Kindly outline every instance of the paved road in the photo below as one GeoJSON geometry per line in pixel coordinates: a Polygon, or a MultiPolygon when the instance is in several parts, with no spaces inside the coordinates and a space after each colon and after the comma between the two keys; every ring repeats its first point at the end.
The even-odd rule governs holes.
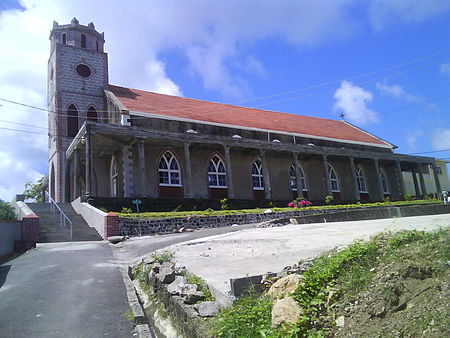
{"type": "Polygon", "coordinates": [[[42,245],[11,261],[0,266],[0,337],[132,337],[133,324],[123,314],[130,310],[121,273],[113,258],[111,248],[107,242],[91,242],[87,243],[63,243],[42,245]]]}

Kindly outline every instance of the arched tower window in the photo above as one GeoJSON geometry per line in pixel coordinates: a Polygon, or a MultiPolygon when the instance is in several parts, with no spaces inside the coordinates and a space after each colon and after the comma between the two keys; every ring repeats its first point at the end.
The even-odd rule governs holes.
{"type": "Polygon", "coordinates": [[[78,131],[78,110],[73,104],[68,107],[67,112],[67,136],[70,137],[75,137],[78,131]]]}
{"type": "Polygon", "coordinates": [[[361,167],[357,167],[355,170],[356,172],[356,176],[358,188],[358,191],[361,193],[366,193],[368,192],[367,189],[364,171],[363,171],[361,167]]]}
{"type": "Polygon", "coordinates": [[[338,177],[333,167],[329,164],[328,167],[328,171],[329,179],[331,184],[331,188],[332,192],[340,192],[338,177]]]}
{"type": "Polygon", "coordinates": [[[381,167],[380,170],[379,174],[383,189],[383,193],[386,194],[390,194],[390,191],[386,175],[383,169],[381,167]]]}
{"type": "Polygon", "coordinates": [[[96,109],[92,106],[91,105],[87,111],[87,120],[95,122],[98,122],[98,117],[96,109]]]}
{"type": "Polygon", "coordinates": [[[62,34],[62,44],[66,45],[67,43],[67,38],[66,34],[62,34]]]}
{"type": "Polygon", "coordinates": [[[96,39],[96,51],[99,51],[99,43],[96,39]]]}
{"type": "Polygon", "coordinates": [[[209,187],[214,188],[227,188],[226,173],[224,163],[218,155],[214,155],[211,159],[209,163],[208,170],[208,181],[209,187]]]}
{"type": "Polygon", "coordinates": [[[113,157],[111,161],[111,166],[110,170],[111,182],[110,180],[111,188],[111,196],[113,197],[117,197],[118,195],[118,167],[117,162],[115,157],[113,157]]]}
{"type": "MultiPolygon", "coordinates": [[[[297,191],[297,184],[296,177],[295,166],[296,165],[292,164],[290,170],[290,186],[292,191],[297,191]]],[[[300,176],[301,181],[302,191],[306,191],[308,190],[307,187],[306,178],[303,170],[301,166],[299,166],[300,176]]]]}
{"type": "Polygon", "coordinates": [[[181,172],[179,164],[174,155],[170,151],[166,151],[162,156],[159,163],[159,170],[158,168],[159,176],[159,186],[181,186],[181,172]]]}
{"type": "Polygon", "coordinates": [[[86,36],[85,34],[81,34],[81,46],[82,48],[86,48],[86,36]]]}
{"type": "Polygon", "coordinates": [[[260,159],[258,159],[253,163],[252,168],[252,182],[253,190],[264,190],[264,181],[262,169],[262,163],[260,159]]]}

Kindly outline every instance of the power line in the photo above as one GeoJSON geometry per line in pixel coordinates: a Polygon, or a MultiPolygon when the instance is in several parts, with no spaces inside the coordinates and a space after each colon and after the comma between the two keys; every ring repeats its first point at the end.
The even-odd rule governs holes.
{"type": "Polygon", "coordinates": [[[419,152],[415,153],[407,153],[413,155],[423,154],[434,153],[443,152],[450,151],[450,147],[449,149],[444,149],[432,151],[419,152]]]}
{"type": "Polygon", "coordinates": [[[35,125],[21,123],[12,121],[4,120],[0,120],[0,122],[11,123],[11,124],[15,124],[23,126],[33,127],[34,128],[44,129],[48,130],[48,127],[35,126],[35,125]]]}

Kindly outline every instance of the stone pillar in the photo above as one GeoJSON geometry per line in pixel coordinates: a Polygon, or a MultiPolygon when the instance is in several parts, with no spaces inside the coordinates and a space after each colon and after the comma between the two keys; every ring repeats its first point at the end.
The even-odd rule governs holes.
{"type": "Polygon", "coordinates": [[[400,198],[403,199],[403,197],[405,194],[405,188],[402,174],[401,165],[400,161],[396,161],[396,172],[399,191],[401,195],[400,198]]]}
{"type": "Polygon", "coordinates": [[[379,198],[380,200],[384,200],[384,191],[380,175],[379,159],[374,159],[374,165],[375,167],[377,184],[379,192],[379,198]]]}
{"type": "Polygon", "coordinates": [[[122,158],[123,185],[124,197],[132,197],[134,194],[133,162],[132,149],[131,145],[124,145],[121,152],[122,158]]]}
{"type": "Polygon", "coordinates": [[[439,197],[442,191],[441,188],[441,186],[437,170],[436,164],[434,162],[432,163],[431,164],[434,176],[435,183],[437,192],[437,197],[439,198],[441,197],[439,197]]]}
{"type": "Polygon", "coordinates": [[[91,151],[91,142],[90,125],[86,123],[86,130],[85,139],[86,137],[85,146],[85,161],[86,163],[85,180],[86,185],[85,190],[86,188],[85,195],[88,199],[91,195],[91,151]]]}
{"type": "Polygon", "coordinates": [[[325,190],[326,195],[332,195],[332,191],[331,184],[329,177],[328,170],[328,164],[327,155],[322,155],[323,159],[324,178],[325,190]]]}
{"type": "Polygon", "coordinates": [[[232,170],[230,156],[230,146],[224,145],[225,159],[227,178],[228,196],[230,199],[234,199],[236,197],[234,196],[233,179],[232,170]]]}
{"type": "Polygon", "coordinates": [[[120,230],[119,217],[116,213],[110,212],[105,216],[104,217],[104,228],[103,239],[107,240],[106,239],[111,236],[119,236],[120,234],[120,230]]]}
{"type": "Polygon", "coordinates": [[[417,179],[416,172],[415,168],[411,168],[411,170],[414,186],[415,192],[415,196],[417,197],[421,196],[417,179]]]}
{"type": "Polygon", "coordinates": [[[78,174],[79,166],[79,160],[78,151],[75,149],[73,153],[73,168],[74,166],[73,175],[73,193],[72,191],[73,196],[72,196],[74,200],[78,197],[79,197],[78,192],[78,180],[79,172],[78,174]]]}
{"type": "Polygon", "coordinates": [[[271,192],[270,177],[266,159],[266,155],[264,150],[262,149],[260,149],[261,158],[263,175],[264,181],[265,198],[268,200],[272,199],[271,198],[271,192]]]}
{"type": "Polygon", "coordinates": [[[191,169],[190,150],[190,143],[186,142],[187,143],[184,143],[185,166],[185,180],[184,184],[186,197],[189,198],[193,198],[192,189],[191,190],[192,184],[192,173],[191,169]]]}
{"type": "Polygon", "coordinates": [[[419,177],[422,194],[422,198],[426,198],[427,194],[426,188],[423,175],[423,170],[422,163],[419,162],[417,163],[418,167],[419,177]]]}
{"type": "Polygon", "coordinates": [[[349,157],[351,175],[353,184],[354,194],[355,201],[359,201],[360,199],[360,195],[357,181],[355,164],[354,163],[354,159],[353,157],[349,157]]]}
{"type": "Polygon", "coordinates": [[[37,242],[39,239],[39,217],[34,214],[30,214],[23,217],[21,221],[21,230],[22,240],[26,249],[29,249],[35,247],[37,242]]]}
{"type": "Polygon", "coordinates": [[[140,184],[139,190],[140,196],[144,197],[147,196],[147,192],[146,194],[148,188],[146,172],[145,157],[145,147],[144,140],[139,138],[138,143],[138,169],[139,175],[138,173],[139,178],[138,180],[140,184]]]}
{"type": "Polygon", "coordinates": [[[294,152],[293,153],[293,158],[295,170],[296,179],[297,191],[297,197],[300,198],[304,198],[303,193],[301,181],[301,176],[300,167],[298,161],[298,153],[294,152]]]}

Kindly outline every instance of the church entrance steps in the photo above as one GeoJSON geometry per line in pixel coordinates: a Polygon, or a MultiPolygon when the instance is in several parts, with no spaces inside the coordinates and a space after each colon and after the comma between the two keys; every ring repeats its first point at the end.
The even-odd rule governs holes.
{"type": "Polygon", "coordinates": [[[61,228],[59,212],[51,213],[49,203],[26,203],[30,208],[39,218],[39,242],[42,243],[65,242],[72,241],[101,241],[102,239],[95,229],[88,226],[83,217],[74,210],[70,203],[59,203],[58,205],[72,222],[72,238],[71,240],[70,227],[67,223],[65,228],[61,228]]]}

